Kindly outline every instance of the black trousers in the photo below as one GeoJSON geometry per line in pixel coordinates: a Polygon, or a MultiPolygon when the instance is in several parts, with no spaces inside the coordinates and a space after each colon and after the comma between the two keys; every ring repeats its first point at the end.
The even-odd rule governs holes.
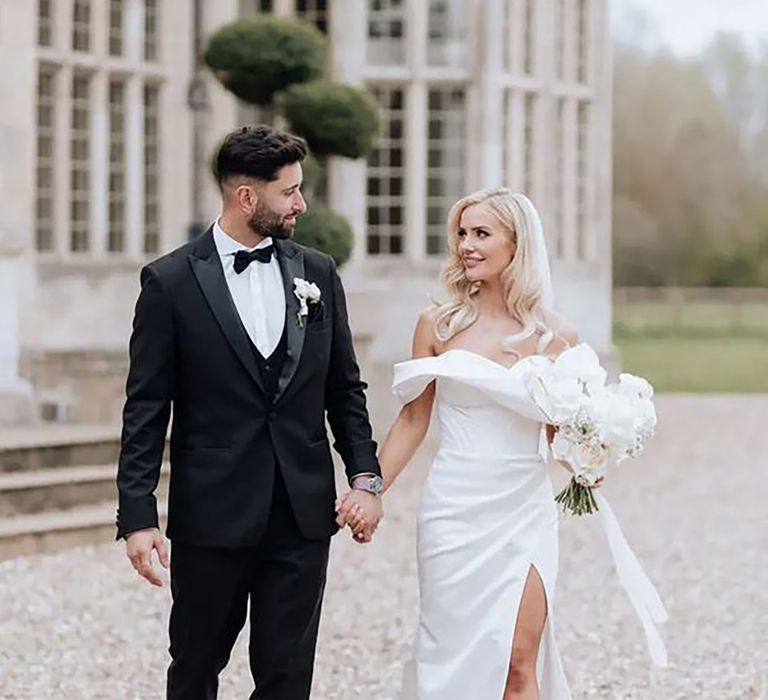
{"type": "Polygon", "coordinates": [[[227,664],[233,646],[245,622],[248,602],[250,597],[250,664],[255,686],[249,700],[309,700],[316,642],[327,568],[330,539],[311,541],[303,538],[295,521],[280,471],[277,466],[273,500],[268,526],[262,541],[257,547],[234,549],[201,547],[172,543],[170,569],[173,602],[169,626],[171,663],[168,671],[167,700],[214,700],[217,696],[219,674],[227,664]]]}

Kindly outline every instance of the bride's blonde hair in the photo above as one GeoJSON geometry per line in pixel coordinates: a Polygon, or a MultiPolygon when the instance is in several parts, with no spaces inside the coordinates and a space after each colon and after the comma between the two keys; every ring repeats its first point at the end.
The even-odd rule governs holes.
{"type": "Polygon", "coordinates": [[[507,350],[512,344],[529,336],[539,328],[544,326],[543,291],[540,277],[536,274],[532,240],[533,217],[538,216],[533,205],[525,195],[513,192],[506,187],[479,191],[466,196],[454,204],[448,215],[448,258],[442,269],[441,280],[450,297],[448,302],[434,305],[435,333],[443,343],[474,323],[478,315],[477,305],[473,297],[480,289],[481,283],[468,280],[459,252],[459,232],[461,216],[468,207],[482,203],[496,216],[507,234],[514,241],[516,249],[510,262],[501,275],[507,308],[511,316],[524,327],[521,332],[505,338],[503,344],[507,350]]]}

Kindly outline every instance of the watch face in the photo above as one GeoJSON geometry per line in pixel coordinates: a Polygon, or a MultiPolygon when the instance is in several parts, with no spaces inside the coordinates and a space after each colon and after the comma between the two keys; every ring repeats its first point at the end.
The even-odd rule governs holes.
{"type": "Polygon", "coordinates": [[[371,476],[364,479],[360,479],[354,487],[360,489],[378,496],[383,492],[383,479],[379,476],[371,476]]]}

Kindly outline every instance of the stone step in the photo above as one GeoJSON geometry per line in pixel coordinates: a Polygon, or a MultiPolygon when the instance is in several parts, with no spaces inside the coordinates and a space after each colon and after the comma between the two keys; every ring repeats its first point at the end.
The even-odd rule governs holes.
{"type": "MultiPolygon", "coordinates": [[[[116,467],[114,463],[103,465],[89,465],[77,467],[65,467],[0,473],[0,518],[59,510],[116,499],[116,467]]],[[[158,487],[158,497],[166,498],[169,467],[166,463],[161,472],[161,480],[158,487]]]]}
{"type": "Polygon", "coordinates": [[[0,429],[0,473],[18,471],[80,466],[98,465],[110,463],[116,464],[119,455],[121,427],[113,424],[79,424],[77,425],[49,425],[8,428],[0,429]]]}
{"type": "Polygon", "coordinates": [[[8,472],[90,465],[115,464],[119,455],[120,427],[112,424],[94,424],[92,425],[48,425],[8,428],[0,430],[0,472],[8,472]]]}
{"type": "MultiPolygon", "coordinates": [[[[0,518],[0,561],[14,557],[58,551],[77,546],[110,542],[115,539],[115,504],[113,500],[101,503],[88,505],[64,510],[0,518]]],[[[166,506],[164,498],[158,498],[158,507],[161,520],[161,529],[165,527],[166,506]]]]}

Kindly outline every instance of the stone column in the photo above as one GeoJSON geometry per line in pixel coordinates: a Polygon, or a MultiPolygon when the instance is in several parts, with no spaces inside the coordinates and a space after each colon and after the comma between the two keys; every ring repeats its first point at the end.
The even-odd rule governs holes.
{"type": "Polygon", "coordinates": [[[0,65],[6,67],[0,73],[0,203],[3,214],[0,220],[0,425],[29,422],[34,419],[34,404],[31,386],[19,378],[19,361],[21,342],[20,324],[22,305],[25,311],[29,302],[26,292],[32,287],[34,271],[31,264],[35,242],[35,164],[37,63],[35,57],[37,39],[36,4],[14,0],[2,3],[2,39],[0,43],[0,65]]]}
{"type": "Polygon", "coordinates": [[[591,184],[593,195],[591,202],[593,215],[589,220],[594,227],[588,247],[591,259],[596,262],[601,272],[599,285],[600,313],[600,322],[594,333],[597,342],[606,355],[610,352],[611,358],[618,367],[618,351],[612,341],[612,249],[613,153],[612,130],[613,106],[613,46],[610,30],[609,7],[605,0],[597,0],[591,4],[590,30],[593,34],[590,43],[590,54],[588,65],[590,79],[594,81],[595,98],[592,115],[589,159],[595,164],[591,184]]]}
{"type": "Polygon", "coordinates": [[[426,81],[427,63],[427,41],[428,9],[426,2],[411,2],[406,5],[406,58],[411,80],[409,85],[404,86],[405,96],[405,190],[406,194],[404,239],[405,255],[408,262],[418,266],[426,257],[426,208],[427,194],[426,179],[428,162],[426,150],[427,136],[428,86],[426,81]]]}
{"type": "MultiPolygon", "coordinates": [[[[196,118],[198,132],[194,148],[197,152],[194,157],[198,164],[194,167],[201,169],[199,186],[200,194],[196,193],[195,197],[201,196],[202,204],[198,209],[196,215],[201,223],[209,224],[220,214],[221,200],[217,185],[210,173],[211,159],[224,136],[238,126],[238,103],[236,97],[229,92],[208,72],[203,72],[202,76],[206,83],[205,90],[196,96],[203,101],[196,118]]],[[[203,36],[207,37],[222,26],[238,18],[239,4],[236,0],[218,0],[214,2],[202,2],[201,27],[203,36]]]]}
{"type": "Polygon", "coordinates": [[[489,0],[479,7],[476,19],[478,26],[479,49],[474,70],[474,83],[480,96],[479,102],[481,106],[475,148],[478,159],[477,184],[483,188],[497,187],[501,180],[503,161],[503,137],[504,93],[500,78],[503,70],[504,24],[504,8],[501,0],[489,0]]]}
{"type": "Polygon", "coordinates": [[[0,229],[0,425],[28,423],[34,420],[34,404],[32,386],[18,376],[20,348],[19,320],[20,288],[21,283],[19,271],[26,269],[20,266],[22,251],[20,243],[11,239],[10,233],[0,229]]]}
{"type": "MultiPolygon", "coordinates": [[[[366,11],[365,4],[356,0],[337,0],[329,5],[330,66],[333,80],[360,87],[364,84],[363,75],[365,63],[366,11]]],[[[354,160],[337,157],[329,159],[329,202],[333,209],[347,218],[355,234],[351,265],[359,264],[365,257],[366,245],[365,235],[366,227],[366,162],[364,158],[354,160]]]]}

